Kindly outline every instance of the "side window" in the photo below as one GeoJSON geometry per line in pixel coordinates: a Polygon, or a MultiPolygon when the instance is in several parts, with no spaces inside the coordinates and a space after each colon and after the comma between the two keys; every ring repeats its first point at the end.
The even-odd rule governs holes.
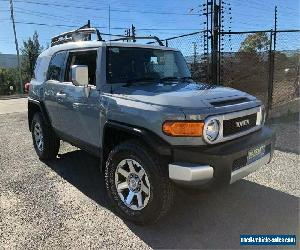
{"type": "Polygon", "coordinates": [[[71,67],[74,65],[83,65],[88,66],[88,70],[89,82],[90,85],[96,85],[96,68],[97,56],[97,52],[96,50],[93,50],[89,51],[70,52],[69,55],[66,71],[65,77],[65,81],[70,82],[71,82],[71,67]]]}
{"type": "Polygon", "coordinates": [[[61,78],[64,68],[65,59],[66,55],[66,52],[58,52],[60,53],[56,53],[52,58],[49,65],[47,77],[47,80],[54,80],[61,81],[62,77],[61,78]]]}

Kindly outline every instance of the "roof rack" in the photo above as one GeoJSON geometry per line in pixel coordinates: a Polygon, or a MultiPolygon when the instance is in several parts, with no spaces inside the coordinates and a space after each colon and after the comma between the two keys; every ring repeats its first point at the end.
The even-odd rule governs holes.
{"type": "MultiPolygon", "coordinates": [[[[81,41],[91,41],[91,34],[96,34],[97,36],[97,40],[100,41],[104,41],[106,40],[102,39],[101,34],[97,28],[94,28],[90,27],[90,21],[89,19],[87,24],[75,30],[66,32],[56,36],[51,39],[51,47],[54,46],[70,42],[81,41]]],[[[128,36],[116,35],[114,36],[119,36],[120,38],[113,39],[108,41],[128,41],[132,40],[134,42],[138,39],[151,39],[156,41],[160,46],[164,46],[163,42],[156,36],[128,36]]],[[[111,34],[101,33],[104,35],[109,35],[111,34]]]]}
{"type": "Polygon", "coordinates": [[[163,42],[156,36],[137,36],[139,37],[133,36],[123,36],[125,37],[109,40],[112,41],[122,41],[127,40],[127,41],[131,40],[134,41],[138,39],[154,39],[160,46],[164,46],[163,42]]]}
{"type": "Polygon", "coordinates": [[[100,33],[98,29],[90,27],[90,23],[88,22],[89,23],[83,26],[78,29],[72,31],[66,32],[52,38],[51,41],[51,47],[57,45],[70,42],[79,41],[91,41],[91,34],[96,34],[97,36],[97,40],[100,41],[104,41],[102,38],[100,33]]]}

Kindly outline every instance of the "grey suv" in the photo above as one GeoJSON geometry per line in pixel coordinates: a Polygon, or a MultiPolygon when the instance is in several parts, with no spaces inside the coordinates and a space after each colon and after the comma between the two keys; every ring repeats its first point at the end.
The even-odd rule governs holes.
{"type": "Polygon", "coordinates": [[[175,186],[188,188],[207,189],[224,186],[244,177],[271,161],[275,137],[270,129],[264,126],[264,108],[261,101],[250,95],[234,89],[193,82],[186,62],[180,51],[165,46],[138,45],[133,43],[96,41],[79,41],[59,44],[53,46],[46,50],[38,57],[35,69],[35,75],[31,82],[28,103],[28,120],[35,150],[41,160],[50,160],[57,157],[61,140],[68,142],[100,158],[101,162],[100,168],[103,172],[108,195],[116,212],[124,218],[140,224],[155,222],[168,211],[172,204],[175,186]]]}

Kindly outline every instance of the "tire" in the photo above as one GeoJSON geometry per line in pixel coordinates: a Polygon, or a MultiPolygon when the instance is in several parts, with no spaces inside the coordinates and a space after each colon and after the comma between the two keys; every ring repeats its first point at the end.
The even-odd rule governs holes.
{"type": "Polygon", "coordinates": [[[155,223],[168,212],[173,202],[174,192],[174,187],[168,177],[167,171],[167,167],[162,164],[163,160],[159,161],[147,147],[137,141],[126,141],[115,147],[110,153],[106,162],[105,171],[105,181],[107,192],[113,208],[122,218],[140,225],[146,224],[155,223]],[[134,176],[127,175],[127,173],[134,173],[134,171],[130,171],[130,165],[134,167],[135,172],[137,172],[139,176],[139,181],[135,182],[138,188],[133,191],[132,190],[135,186],[131,182],[132,178],[136,180],[134,176]],[[120,188],[123,185],[119,194],[117,188],[117,182],[120,188]],[[131,199],[130,197],[130,192],[135,193],[131,199]],[[142,168],[145,174],[143,176],[141,170],[142,168]],[[141,207],[139,202],[144,203],[141,207]],[[122,170],[125,170],[125,176],[122,170]],[[126,184],[127,182],[127,188],[124,188],[126,184]]]}
{"type": "Polygon", "coordinates": [[[36,152],[40,160],[50,160],[55,159],[58,153],[60,146],[60,141],[52,129],[45,121],[41,113],[37,112],[36,114],[35,112],[31,125],[31,129],[33,144],[36,152]]]}

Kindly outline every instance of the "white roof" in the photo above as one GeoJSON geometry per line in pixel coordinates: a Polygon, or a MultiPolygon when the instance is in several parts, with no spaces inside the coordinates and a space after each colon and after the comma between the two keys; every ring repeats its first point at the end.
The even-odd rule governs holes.
{"type": "Polygon", "coordinates": [[[70,50],[84,48],[96,48],[106,46],[131,47],[144,48],[158,49],[165,50],[172,50],[179,51],[176,49],[163,46],[157,46],[146,44],[141,44],[122,42],[112,42],[106,41],[108,42],[98,41],[79,41],[77,42],[70,42],[54,46],[49,48],[42,52],[40,56],[44,57],[51,56],[55,53],[59,51],[66,50],[70,50]]]}

